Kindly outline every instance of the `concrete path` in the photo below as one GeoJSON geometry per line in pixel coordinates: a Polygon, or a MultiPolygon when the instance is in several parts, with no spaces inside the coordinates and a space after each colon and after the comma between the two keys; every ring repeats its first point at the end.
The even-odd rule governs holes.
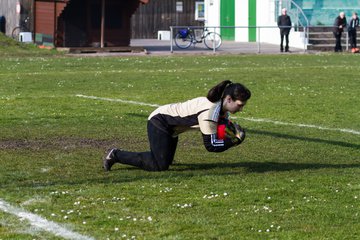
{"type": "MultiPolygon", "coordinates": [[[[170,41],[162,41],[154,39],[131,39],[131,46],[141,46],[145,48],[148,54],[157,55],[185,54],[214,54],[213,50],[208,49],[203,43],[199,43],[191,46],[187,49],[180,49],[173,43],[173,53],[170,52],[170,41]]],[[[248,43],[229,41],[223,41],[223,42],[219,49],[216,50],[215,54],[259,54],[259,48],[258,43],[248,43]]],[[[266,43],[260,43],[260,54],[280,54],[280,49],[279,45],[270,44],[266,43]]],[[[291,53],[302,53],[305,51],[302,49],[294,48],[290,48],[291,53]]],[[[287,52],[282,54],[288,54],[287,52]]]]}
{"type": "Polygon", "coordinates": [[[130,46],[135,47],[143,47],[145,50],[145,52],[104,52],[92,53],[70,54],[68,55],[77,56],[86,56],[90,57],[103,56],[133,56],[150,55],[159,56],[182,55],[205,55],[246,54],[290,54],[294,53],[299,54],[305,53],[303,49],[294,48],[290,48],[290,53],[281,53],[278,45],[263,43],[260,44],[260,53],[258,43],[248,43],[229,41],[223,41],[222,45],[215,52],[207,48],[203,43],[199,43],[191,46],[187,49],[180,49],[173,43],[173,51],[171,54],[170,47],[170,41],[166,41],[154,39],[132,39],[130,45],[130,46]]]}

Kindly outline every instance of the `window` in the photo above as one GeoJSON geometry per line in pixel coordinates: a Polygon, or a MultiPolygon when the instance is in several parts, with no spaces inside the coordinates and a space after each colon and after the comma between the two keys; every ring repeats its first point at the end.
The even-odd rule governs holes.
{"type": "Polygon", "coordinates": [[[195,20],[201,21],[205,20],[205,6],[203,1],[198,1],[196,2],[195,3],[195,20]]]}

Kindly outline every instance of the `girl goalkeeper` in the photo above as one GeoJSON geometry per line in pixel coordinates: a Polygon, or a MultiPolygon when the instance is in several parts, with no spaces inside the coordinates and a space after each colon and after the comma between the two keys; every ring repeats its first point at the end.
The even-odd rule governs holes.
{"type": "Polygon", "coordinates": [[[251,96],[251,92],[243,85],[239,83],[233,83],[228,79],[211,88],[206,97],[199,97],[185,102],[165,105],[158,108],[150,114],[147,125],[148,137],[150,145],[150,151],[146,152],[130,152],[119,149],[111,149],[106,155],[103,161],[103,166],[106,171],[110,171],[112,166],[116,163],[120,163],[134,166],[149,171],[162,171],[167,170],[173,161],[177,145],[179,134],[188,130],[199,128],[202,134],[205,148],[211,152],[222,152],[243,142],[245,138],[245,131],[239,126],[228,121],[229,113],[233,114],[241,111],[251,96]]]}

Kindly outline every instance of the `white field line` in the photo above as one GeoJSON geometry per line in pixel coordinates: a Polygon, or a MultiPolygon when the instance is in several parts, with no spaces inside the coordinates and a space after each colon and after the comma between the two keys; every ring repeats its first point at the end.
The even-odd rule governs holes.
{"type": "Polygon", "coordinates": [[[0,210],[1,210],[6,213],[14,215],[20,218],[20,219],[24,219],[28,220],[31,225],[37,228],[39,228],[56,236],[61,237],[65,239],[78,240],[94,240],[94,238],[86,236],[80,234],[67,229],[61,226],[54,222],[46,220],[46,219],[41,217],[37,215],[26,211],[20,208],[15,207],[6,202],[1,199],[0,200],[0,210]]]}
{"type": "MultiPolygon", "coordinates": [[[[333,128],[315,125],[309,124],[301,124],[284,122],[275,120],[259,118],[236,117],[235,117],[231,117],[234,119],[242,119],[248,121],[256,122],[269,123],[277,125],[292,126],[303,128],[312,128],[320,130],[334,131],[353,134],[356,135],[360,135],[360,131],[355,130],[351,129],[337,128],[333,128]]],[[[144,106],[158,107],[161,105],[156,104],[152,104],[141,102],[124,100],[120,99],[105,98],[93,96],[89,96],[78,94],[77,93],[76,97],[78,97],[90,99],[107,101],[114,102],[118,102],[137,105],[144,106]]]]}
{"type": "Polygon", "coordinates": [[[78,94],[74,96],[84,98],[98,100],[100,100],[114,102],[118,102],[137,105],[143,106],[158,107],[161,105],[155,104],[144,103],[142,102],[133,101],[118,99],[105,98],[101,97],[89,96],[78,94]]]}
{"type": "Polygon", "coordinates": [[[237,117],[232,117],[232,118],[237,119],[243,119],[249,121],[256,122],[260,122],[271,123],[277,125],[292,126],[306,128],[312,128],[320,130],[335,131],[353,134],[358,135],[360,135],[360,131],[353,130],[353,129],[333,128],[326,127],[308,124],[300,124],[283,122],[274,120],[258,118],[237,117]]]}

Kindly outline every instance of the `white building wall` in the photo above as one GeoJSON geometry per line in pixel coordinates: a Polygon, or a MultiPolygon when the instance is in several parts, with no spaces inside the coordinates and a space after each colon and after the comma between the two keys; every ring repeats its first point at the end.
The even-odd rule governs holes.
{"type": "MultiPolygon", "coordinates": [[[[235,26],[240,27],[246,27],[250,24],[248,24],[249,20],[248,0],[235,0],[235,26]]],[[[249,33],[248,28],[236,28],[235,31],[235,41],[244,42],[248,42],[249,37],[249,33]]]]}
{"type": "MultiPolygon", "coordinates": [[[[205,7],[205,25],[208,26],[220,26],[220,0],[206,0],[204,1],[205,7]]],[[[220,33],[220,29],[216,29],[216,32],[220,33]]],[[[211,29],[209,29],[209,31],[214,31],[211,29]]]]}
{"type": "MultiPolygon", "coordinates": [[[[204,1],[205,5],[205,25],[210,26],[220,26],[220,1],[222,0],[206,0],[204,1]]],[[[244,27],[248,26],[248,0],[235,0],[235,26],[240,26],[244,27]]],[[[248,29],[246,28],[239,28],[235,30],[235,41],[243,41],[247,42],[248,40],[248,29]]],[[[216,29],[218,30],[216,31],[220,33],[220,29],[216,29]]],[[[212,31],[214,30],[209,29],[212,31]]]]}
{"type": "MultiPolygon", "coordinates": [[[[281,13],[275,13],[275,5],[274,0],[257,0],[257,26],[263,27],[265,28],[261,28],[260,32],[257,31],[257,41],[274,44],[280,44],[280,35],[279,30],[277,27],[277,16],[281,13]]],[[[220,0],[205,0],[205,25],[210,26],[220,26],[220,0]]],[[[249,15],[248,6],[248,0],[235,0],[235,26],[243,27],[248,25],[248,13],[249,15]]],[[[304,46],[304,34],[301,32],[294,32],[293,28],[290,33],[290,47],[303,48],[304,46]]],[[[237,28],[235,31],[235,41],[248,42],[248,28],[237,28]]],[[[217,32],[220,33],[220,29],[217,29],[217,32]]]]}
{"type": "MultiPolygon", "coordinates": [[[[275,5],[274,0],[257,0],[257,25],[261,27],[270,27],[268,28],[261,28],[259,36],[257,36],[257,41],[274,44],[280,45],[280,32],[277,26],[277,17],[282,13],[278,12],[275,12],[275,5]]],[[[295,32],[294,29],[291,29],[289,37],[289,43],[290,47],[300,48],[304,48],[304,41],[307,41],[304,37],[304,32],[295,32]]],[[[292,19],[292,22],[295,22],[295,19],[292,19]]]]}
{"type": "Polygon", "coordinates": [[[275,13],[275,4],[273,0],[257,0],[257,25],[261,27],[273,27],[275,28],[261,28],[260,31],[260,36],[257,36],[257,41],[270,43],[274,43],[279,44],[280,40],[280,37],[279,30],[277,27],[277,21],[275,17],[279,14],[275,13]]]}

